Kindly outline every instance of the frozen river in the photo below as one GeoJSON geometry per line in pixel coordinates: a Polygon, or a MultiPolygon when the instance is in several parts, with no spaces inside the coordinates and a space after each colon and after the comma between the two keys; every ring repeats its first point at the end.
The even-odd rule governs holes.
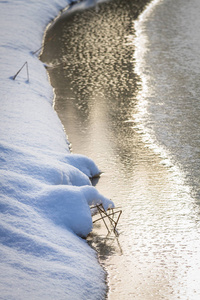
{"type": "Polygon", "coordinates": [[[200,298],[200,259],[199,166],[200,162],[199,149],[199,64],[200,60],[198,32],[199,24],[200,3],[196,0],[189,4],[187,0],[171,0],[155,1],[135,23],[136,7],[133,1],[124,1],[120,0],[102,4],[96,7],[67,14],[50,27],[46,38],[47,42],[42,58],[49,66],[50,79],[55,91],[55,108],[66,130],[73,152],[87,155],[95,161],[103,173],[96,186],[99,191],[114,201],[123,211],[118,228],[120,232],[119,238],[108,236],[98,228],[94,228],[94,232],[89,238],[90,244],[97,249],[100,261],[108,273],[108,299],[135,299],[139,300],[182,299],[196,300],[200,298]]]}

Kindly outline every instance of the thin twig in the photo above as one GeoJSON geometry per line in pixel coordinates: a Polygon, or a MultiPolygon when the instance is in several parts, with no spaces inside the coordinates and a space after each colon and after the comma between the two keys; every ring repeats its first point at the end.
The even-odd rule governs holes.
{"type": "Polygon", "coordinates": [[[26,63],[27,76],[27,80],[29,83],[29,76],[28,63],[26,63]]]}
{"type": "Polygon", "coordinates": [[[29,73],[28,66],[28,62],[26,61],[22,66],[12,78],[14,81],[18,75],[24,67],[26,64],[27,76],[27,80],[29,83],[29,73]]]}
{"type": "Polygon", "coordinates": [[[33,55],[40,51],[43,47],[47,44],[54,38],[56,34],[54,34],[54,35],[48,38],[46,42],[45,40],[45,44],[44,42],[43,45],[40,46],[40,48],[33,52],[32,53],[33,55]]]}
{"type": "Polygon", "coordinates": [[[100,218],[97,219],[92,222],[94,223],[98,221],[102,220],[108,231],[108,234],[110,231],[104,219],[107,218],[110,222],[110,224],[113,228],[113,232],[114,230],[115,235],[119,235],[119,234],[116,227],[117,227],[118,222],[122,213],[122,210],[113,211],[115,210],[113,208],[109,209],[108,210],[108,214],[105,210],[102,204],[99,205],[97,205],[90,208],[94,208],[92,209],[96,208],[97,209],[99,214],[100,214],[100,218]],[[118,215],[116,222],[114,218],[117,213],[118,215]],[[109,210],[111,210],[110,214],[109,211],[109,210]]]}
{"type": "Polygon", "coordinates": [[[106,227],[108,231],[109,232],[110,232],[106,223],[102,215],[101,210],[98,205],[97,208],[100,214],[105,226],[106,226],[106,227]]]}

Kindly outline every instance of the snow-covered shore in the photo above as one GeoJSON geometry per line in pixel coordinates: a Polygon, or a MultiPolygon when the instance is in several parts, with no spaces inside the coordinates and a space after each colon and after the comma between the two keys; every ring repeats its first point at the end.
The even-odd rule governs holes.
{"type": "Polygon", "coordinates": [[[97,261],[95,253],[80,236],[86,236],[92,230],[92,222],[89,205],[102,202],[106,207],[113,204],[108,199],[98,193],[96,189],[91,186],[89,178],[100,172],[93,161],[83,156],[70,154],[69,145],[60,120],[52,107],[53,97],[53,91],[48,81],[46,71],[43,65],[32,52],[40,47],[46,25],[63,8],[69,3],[65,0],[48,0],[22,1],[9,0],[0,2],[0,23],[1,27],[0,48],[0,99],[1,103],[0,118],[0,170],[1,174],[0,191],[0,299],[77,299],[101,299],[105,292],[104,273],[97,261]],[[26,68],[22,70],[14,81],[12,77],[27,60],[29,71],[29,81],[27,81],[26,68]]]}

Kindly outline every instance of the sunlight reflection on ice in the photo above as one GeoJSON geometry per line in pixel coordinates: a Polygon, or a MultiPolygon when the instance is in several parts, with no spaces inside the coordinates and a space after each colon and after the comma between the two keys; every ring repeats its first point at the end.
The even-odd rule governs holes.
{"type": "MultiPolygon", "coordinates": [[[[166,243],[165,249],[162,249],[162,258],[160,261],[164,266],[163,271],[170,272],[170,264],[176,265],[176,277],[166,273],[165,277],[171,278],[169,282],[172,289],[173,300],[177,296],[183,299],[195,299],[195,292],[199,295],[198,280],[200,272],[198,261],[200,257],[199,248],[198,230],[194,229],[195,225],[193,222],[197,218],[196,213],[198,209],[192,196],[190,186],[186,185],[185,180],[185,175],[181,168],[172,158],[170,153],[163,145],[159,143],[155,136],[153,124],[150,123],[149,114],[149,104],[148,100],[155,94],[152,77],[151,76],[151,71],[146,64],[145,60],[145,56],[148,51],[148,39],[144,32],[143,21],[148,18],[152,10],[160,1],[156,0],[149,7],[140,17],[135,23],[136,33],[135,45],[136,44],[134,57],[136,62],[135,71],[141,79],[141,88],[137,96],[138,101],[137,108],[137,112],[133,117],[135,125],[142,137],[142,140],[148,148],[152,149],[161,159],[160,163],[168,169],[169,175],[169,180],[172,184],[172,197],[170,206],[171,214],[168,210],[166,213],[171,218],[170,222],[173,227],[176,226],[176,230],[165,234],[166,227],[169,230],[169,224],[165,227],[162,227],[163,234],[163,238],[170,238],[169,251],[166,243]],[[172,235],[176,232],[176,235],[172,235]],[[165,258],[165,252],[167,255],[165,258]]],[[[155,251],[159,251],[161,241],[159,241],[155,251]]]]}
{"type": "Polygon", "coordinates": [[[190,190],[189,186],[185,187],[185,175],[177,164],[173,161],[169,151],[165,147],[162,143],[162,146],[157,140],[155,136],[153,126],[150,122],[149,118],[148,106],[149,104],[148,99],[155,93],[154,88],[151,84],[152,80],[150,70],[148,70],[148,67],[145,62],[145,54],[149,51],[148,47],[148,38],[144,30],[144,26],[143,22],[149,17],[152,11],[162,0],[154,0],[149,4],[147,8],[134,23],[136,31],[136,36],[134,40],[135,48],[134,56],[135,62],[135,73],[140,77],[141,81],[141,87],[138,93],[137,98],[138,101],[136,107],[137,113],[133,117],[135,123],[139,133],[142,134],[142,140],[147,147],[154,151],[155,154],[159,156],[161,160],[160,164],[164,165],[169,168],[172,173],[174,174],[175,184],[181,185],[184,190],[187,191],[189,198],[190,190]]]}

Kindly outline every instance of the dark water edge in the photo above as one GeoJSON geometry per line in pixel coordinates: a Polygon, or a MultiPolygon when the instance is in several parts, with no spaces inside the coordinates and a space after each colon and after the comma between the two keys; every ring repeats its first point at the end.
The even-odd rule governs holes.
{"type": "MultiPolygon", "coordinates": [[[[70,115],[74,114],[73,107],[66,103],[66,93],[71,101],[74,98],[80,106],[80,114],[76,112],[76,119],[80,119],[87,126],[87,122],[89,117],[89,111],[94,98],[98,93],[99,101],[105,101],[101,98],[106,98],[107,103],[110,107],[110,113],[109,117],[113,120],[117,118],[119,122],[113,122],[115,126],[119,124],[119,128],[113,128],[118,138],[117,130],[121,133],[120,123],[130,118],[135,104],[137,94],[140,87],[140,78],[133,72],[134,66],[133,56],[134,50],[134,45],[129,43],[129,36],[134,36],[135,34],[133,23],[151,0],[111,0],[100,3],[96,8],[92,7],[84,10],[74,9],[80,5],[74,4],[50,25],[45,33],[44,46],[40,59],[48,65],[47,69],[52,87],[54,88],[55,100],[54,107],[58,114],[64,126],[73,150],[73,131],[69,133],[65,118],[63,114],[62,110],[67,110],[67,105],[69,105],[70,115]],[[85,27],[88,34],[87,38],[88,44],[81,43],[85,38],[85,33],[80,30],[81,26],[85,27]],[[115,16],[112,19],[113,25],[109,24],[103,25],[104,20],[109,19],[113,11],[115,16]],[[95,26],[100,33],[96,35],[92,27],[95,26]],[[107,43],[101,48],[101,42],[107,38],[107,43]],[[114,42],[112,37],[113,33],[119,37],[114,42]],[[91,51],[87,51],[88,45],[92,48],[91,51]],[[122,44],[126,44],[129,46],[121,48],[122,44]],[[96,21],[97,16],[100,16],[99,22],[96,21]],[[129,99],[128,103],[125,102],[128,97],[129,99]],[[81,13],[81,21],[79,16],[81,13]]],[[[124,142],[119,140],[121,151],[124,147],[122,161],[129,151],[126,147],[124,142]]],[[[95,2],[95,0],[79,1],[85,3],[95,2]]],[[[129,130],[129,126],[125,129],[125,135],[129,130]]]]}

